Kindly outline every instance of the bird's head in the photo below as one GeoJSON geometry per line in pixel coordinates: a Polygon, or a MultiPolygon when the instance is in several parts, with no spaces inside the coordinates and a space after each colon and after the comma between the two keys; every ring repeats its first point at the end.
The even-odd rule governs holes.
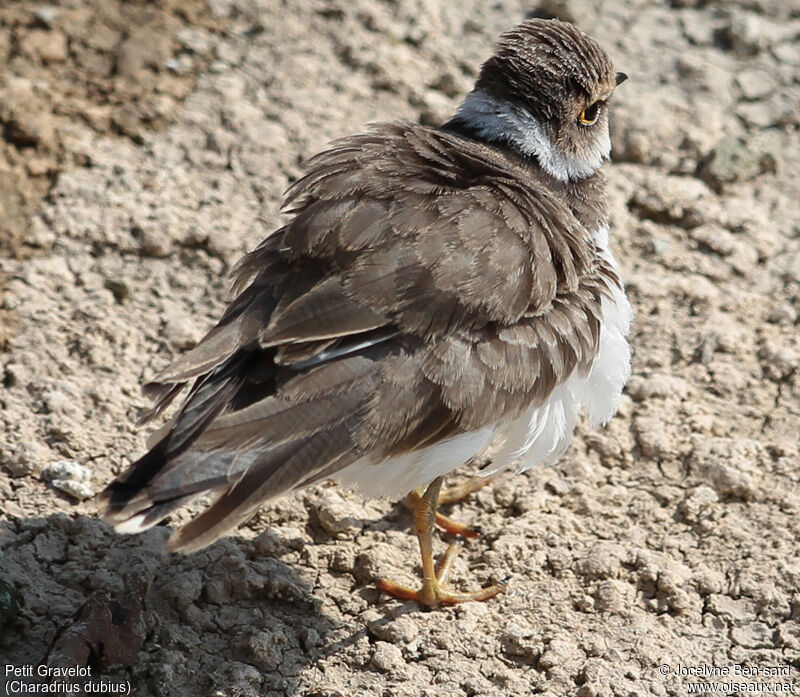
{"type": "Polygon", "coordinates": [[[595,41],[571,24],[555,20],[531,19],[501,36],[495,54],[482,65],[476,84],[450,123],[456,127],[462,126],[484,140],[507,143],[525,156],[537,159],[544,170],[561,181],[580,179],[592,175],[610,155],[608,101],[617,86],[627,78],[626,74],[616,72],[608,56],[595,41]]]}

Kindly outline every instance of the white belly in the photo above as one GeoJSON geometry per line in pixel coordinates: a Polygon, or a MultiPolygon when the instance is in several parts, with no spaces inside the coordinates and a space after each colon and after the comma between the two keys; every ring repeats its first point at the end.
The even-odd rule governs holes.
{"type": "Polygon", "coordinates": [[[623,290],[615,289],[612,300],[604,298],[602,304],[604,321],[601,327],[598,353],[588,375],[582,375],[577,370],[563,383],[554,390],[546,404],[529,410],[505,428],[507,440],[486,471],[488,475],[516,463],[519,472],[538,464],[552,464],[562,456],[569,446],[580,408],[585,409],[591,426],[608,423],[619,407],[622,391],[630,375],[631,365],[631,350],[626,338],[632,318],[632,308],[623,290]]]}

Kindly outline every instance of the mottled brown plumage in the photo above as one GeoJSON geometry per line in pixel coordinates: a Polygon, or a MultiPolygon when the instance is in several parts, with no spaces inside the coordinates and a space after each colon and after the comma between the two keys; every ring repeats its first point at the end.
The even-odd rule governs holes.
{"type": "MultiPolygon", "coordinates": [[[[621,286],[610,261],[599,252],[594,232],[607,222],[603,174],[561,181],[506,139],[479,137],[464,119],[454,119],[442,130],[405,122],[378,125],[363,134],[341,139],[307,162],[304,176],[289,188],[284,202],[290,220],[238,263],[232,275],[239,294],[213,330],[193,349],[147,383],[145,391],[157,400],[150,417],[160,414],[187,384],[192,389],[157,445],[102,492],[108,519],[124,529],[145,529],[202,491],[217,492],[214,504],[172,536],[171,549],[191,550],[206,545],[246,519],[264,500],[333,476],[366,457],[378,468],[394,466],[395,458],[489,426],[508,424],[547,400],[572,374],[588,375],[598,352],[604,304],[621,286]]],[[[496,96],[522,101],[543,117],[557,119],[557,104],[604,89],[613,76],[610,62],[596,44],[567,25],[535,21],[503,39],[499,53],[485,64],[476,87],[493,84],[496,96]],[[554,47],[570,60],[552,64],[554,47]]]]}

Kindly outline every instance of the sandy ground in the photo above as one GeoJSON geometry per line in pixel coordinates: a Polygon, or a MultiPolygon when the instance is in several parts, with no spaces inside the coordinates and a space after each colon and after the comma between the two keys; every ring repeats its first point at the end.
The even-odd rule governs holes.
{"type": "Polygon", "coordinates": [[[800,683],[800,453],[800,206],[800,79],[800,6],[762,0],[600,3],[565,0],[540,3],[426,0],[130,2],[64,0],[50,6],[8,1],[0,10],[0,379],[0,667],[89,665],[105,686],[129,681],[136,695],[322,696],[685,695],[693,678],[676,674],[678,665],[727,667],[732,675],[708,681],[800,683]],[[228,298],[226,270],[279,222],[280,193],[298,172],[301,159],[370,121],[403,117],[437,124],[454,109],[499,34],[531,12],[570,18],[599,39],[630,78],[615,98],[611,184],[614,243],[636,310],[634,371],[620,413],[604,431],[579,431],[567,456],[555,467],[502,477],[450,511],[485,534],[465,545],[455,567],[456,584],[467,589],[511,575],[509,591],[492,601],[427,612],[378,594],[372,583],[383,573],[416,584],[417,550],[406,510],[389,502],[363,502],[328,485],[270,504],[239,533],[190,558],[164,555],[165,526],[133,539],[116,535],[98,519],[90,496],[144,449],[145,435],[132,425],[145,405],[138,385],[203,335],[228,298]],[[761,668],[760,676],[734,677],[734,664],[761,668]]]}

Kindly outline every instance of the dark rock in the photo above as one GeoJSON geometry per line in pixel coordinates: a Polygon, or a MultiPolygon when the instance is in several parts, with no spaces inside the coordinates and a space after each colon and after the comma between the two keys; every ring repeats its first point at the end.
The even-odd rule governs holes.
{"type": "Polygon", "coordinates": [[[767,131],[750,137],[726,138],[719,142],[699,167],[698,176],[716,191],[721,192],[726,184],[738,181],[750,180],[763,173],[775,173],[780,165],[781,136],[777,131],[767,131]]]}

